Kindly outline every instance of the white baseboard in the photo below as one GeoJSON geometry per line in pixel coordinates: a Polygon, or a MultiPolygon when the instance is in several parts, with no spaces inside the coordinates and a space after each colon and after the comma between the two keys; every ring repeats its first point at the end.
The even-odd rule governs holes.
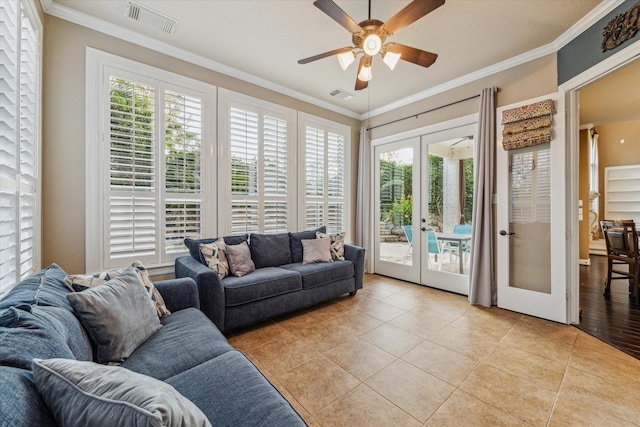
{"type": "Polygon", "coordinates": [[[591,264],[590,258],[586,259],[579,259],[579,265],[581,265],[590,266],[591,264]]]}

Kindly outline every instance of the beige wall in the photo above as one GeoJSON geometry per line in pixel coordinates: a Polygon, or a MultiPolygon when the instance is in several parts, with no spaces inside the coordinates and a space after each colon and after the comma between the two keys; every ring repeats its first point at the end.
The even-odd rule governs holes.
{"type": "Polygon", "coordinates": [[[629,121],[599,126],[595,127],[599,135],[598,142],[599,180],[599,187],[601,195],[598,200],[599,205],[600,219],[604,219],[605,212],[604,207],[604,192],[605,188],[604,179],[605,175],[604,168],[610,166],[618,166],[640,164],[640,120],[629,121]],[[624,144],[619,143],[621,139],[625,140],[624,144]]]}
{"type": "MultiPolygon", "coordinates": [[[[83,272],[85,268],[85,67],[85,51],[88,46],[215,85],[348,125],[352,130],[352,183],[356,182],[360,121],[321,108],[239,80],[156,52],[53,17],[46,14],[44,23],[43,96],[43,168],[42,173],[43,195],[42,203],[43,231],[42,266],[55,262],[70,273],[83,272]]],[[[355,209],[353,209],[350,230],[355,228],[355,209]]],[[[355,193],[353,193],[352,206],[355,206],[355,193]]]]}
{"type": "MultiPolygon", "coordinates": [[[[464,85],[454,89],[377,116],[373,117],[368,121],[367,126],[372,127],[406,117],[480,94],[482,89],[493,86],[499,87],[500,91],[497,95],[497,107],[499,107],[557,91],[557,74],[556,55],[553,54],[464,85]]],[[[475,113],[479,111],[479,97],[452,106],[439,109],[433,112],[421,115],[417,118],[412,117],[390,125],[372,129],[371,138],[376,139],[387,136],[475,113]]]]}

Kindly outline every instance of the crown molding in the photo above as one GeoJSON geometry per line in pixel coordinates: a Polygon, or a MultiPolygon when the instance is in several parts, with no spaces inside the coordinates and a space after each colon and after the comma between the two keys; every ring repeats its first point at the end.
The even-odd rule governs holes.
{"type": "Polygon", "coordinates": [[[430,97],[447,91],[508,69],[542,57],[556,52],[551,43],[543,46],[476,71],[449,81],[445,83],[417,93],[381,107],[364,114],[359,118],[363,121],[375,116],[407,105],[430,97]]]}
{"type": "Polygon", "coordinates": [[[609,13],[624,2],[626,0],[605,0],[581,19],[578,21],[564,33],[557,38],[557,39],[552,43],[557,52],[559,50],[592,26],[609,13]]]}
{"type": "Polygon", "coordinates": [[[73,23],[108,35],[176,58],[229,76],[273,91],[355,119],[360,119],[360,114],[299,92],[281,85],[220,63],[153,38],[123,27],[105,21],[87,14],[57,3],[52,0],[40,0],[42,6],[45,13],[73,23]]]}

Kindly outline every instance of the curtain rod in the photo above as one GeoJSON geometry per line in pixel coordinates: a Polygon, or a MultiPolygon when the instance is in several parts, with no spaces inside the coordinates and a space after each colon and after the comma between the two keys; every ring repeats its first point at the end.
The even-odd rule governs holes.
{"type": "MultiPolygon", "coordinates": [[[[367,128],[367,131],[392,124],[415,117],[417,119],[421,115],[438,110],[444,108],[460,103],[473,99],[480,97],[482,95],[478,94],[467,98],[452,102],[448,104],[437,107],[427,110],[408,116],[401,118],[385,123],[377,125],[367,128]]],[[[496,93],[500,91],[499,88],[495,88],[496,93]]]]}

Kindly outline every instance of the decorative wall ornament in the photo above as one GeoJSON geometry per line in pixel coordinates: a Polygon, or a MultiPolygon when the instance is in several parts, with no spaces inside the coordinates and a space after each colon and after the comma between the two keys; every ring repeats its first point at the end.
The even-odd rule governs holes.
{"type": "Polygon", "coordinates": [[[626,41],[634,37],[640,30],[640,1],[634,5],[628,11],[617,16],[607,24],[603,31],[603,41],[601,47],[603,52],[617,48],[619,46],[626,41]]]}
{"type": "Polygon", "coordinates": [[[502,123],[504,126],[502,133],[503,137],[502,143],[505,150],[509,150],[531,146],[550,142],[552,138],[552,116],[555,112],[555,105],[553,99],[549,99],[540,102],[509,110],[503,111],[502,123]]]}

